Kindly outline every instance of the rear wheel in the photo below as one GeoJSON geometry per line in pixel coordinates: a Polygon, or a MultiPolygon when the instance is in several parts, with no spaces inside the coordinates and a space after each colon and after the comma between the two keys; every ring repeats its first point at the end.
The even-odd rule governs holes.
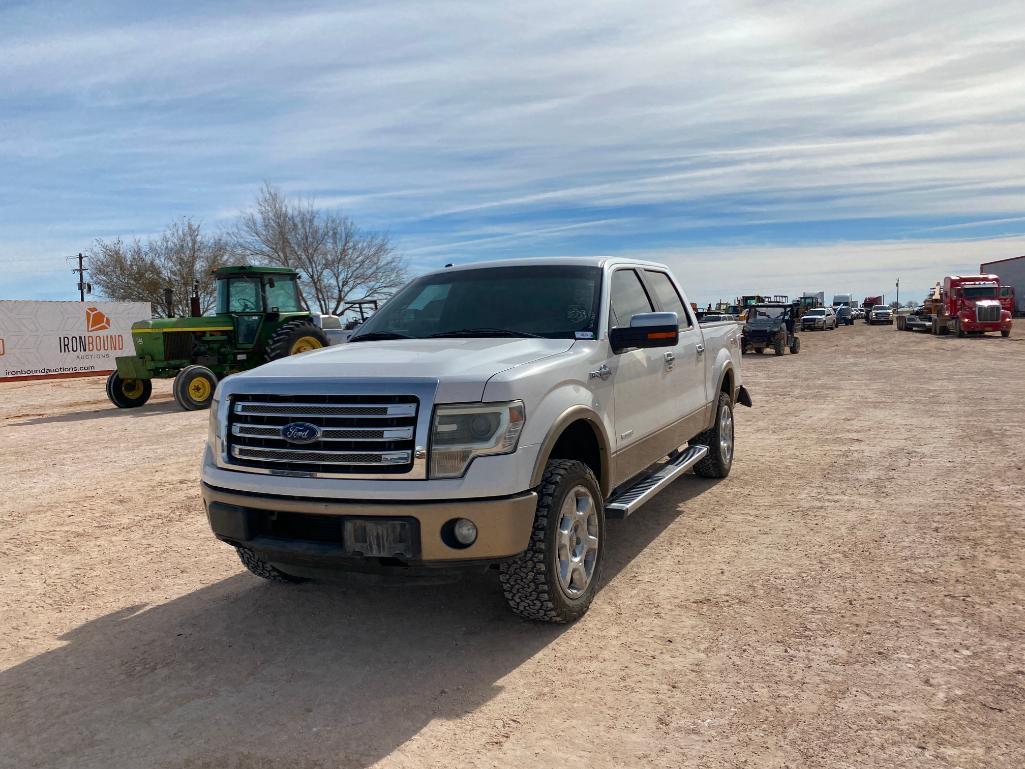
{"type": "Polygon", "coordinates": [[[323,331],[307,319],[298,319],[284,324],[276,330],[267,343],[266,352],[266,360],[274,360],[328,346],[329,342],[323,331]]]}
{"type": "Polygon", "coordinates": [[[187,410],[198,410],[208,408],[212,401],[217,382],[216,375],[210,370],[202,366],[194,365],[180,370],[175,378],[172,389],[174,398],[181,408],[187,410]]]}
{"type": "Polygon", "coordinates": [[[716,420],[712,428],[693,439],[693,443],[708,446],[709,450],[707,456],[695,465],[695,473],[700,476],[711,478],[725,478],[731,470],[734,454],[734,435],[733,402],[728,393],[720,393],[717,407],[716,420]]]}
{"type": "Polygon", "coordinates": [[[119,408],[134,408],[139,407],[146,403],[152,394],[152,381],[147,379],[124,379],[115,371],[109,375],[106,384],[106,393],[111,402],[119,408]]]}
{"type": "Polygon", "coordinates": [[[527,549],[514,559],[503,563],[500,568],[500,579],[507,602],[514,613],[532,620],[555,623],[573,622],[586,612],[596,592],[600,577],[604,546],[605,524],[603,499],[596,479],[588,466],[576,460],[554,459],[547,463],[541,486],[531,539],[527,549]]]}

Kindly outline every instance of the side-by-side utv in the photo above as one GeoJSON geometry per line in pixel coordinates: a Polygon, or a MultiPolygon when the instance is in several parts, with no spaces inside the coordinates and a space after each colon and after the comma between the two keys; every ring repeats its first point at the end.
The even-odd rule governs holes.
{"type": "Polygon", "coordinates": [[[793,303],[758,303],[749,307],[742,332],[742,352],[753,351],[758,354],[763,353],[765,349],[771,347],[777,355],[783,355],[788,348],[792,354],[798,354],[800,350],[800,339],[796,334],[795,320],[800,302],[793,303]]]}
{"type": "Polygon", "coordinates": [[[107,379],[106,392],[111,401],[120,408],[141,407],[151,396],[153,378],[174,378],[173,396],[182,409],[193,410],[209,407],[218,379],[229,374],[253,368],[271,360],[327,346],[329,340],[301,304],[296,271],[285,268],[237,266],[215,270],[217,293],[216,315],[176,317],[136,322],[131,329],[135,355],[118,357],[115,370],[107,379]]]}

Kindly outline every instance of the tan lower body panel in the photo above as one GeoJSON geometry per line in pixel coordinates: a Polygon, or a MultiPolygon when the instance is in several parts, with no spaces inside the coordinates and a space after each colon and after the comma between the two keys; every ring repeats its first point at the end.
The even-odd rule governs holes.
{"type": "Polygon", "coordinates": [[[514,497],[478,500],[456,500],[416,503],[377,503],[251,496],[210,487],[203,484],[202,491],[205,505],[215,502],[246,508],[331,516],[390,517],[413,517],[419,522],[422,560],[428,562],[499,558],[517,555],[527,548],[532,530],[538,495],[532,491],[514,497]],[[441,540],[441,527],[452,518],[466,518],[474,522],[479,530],[477,540],[469,547],[457,549],[448,546],[441,540]]]}

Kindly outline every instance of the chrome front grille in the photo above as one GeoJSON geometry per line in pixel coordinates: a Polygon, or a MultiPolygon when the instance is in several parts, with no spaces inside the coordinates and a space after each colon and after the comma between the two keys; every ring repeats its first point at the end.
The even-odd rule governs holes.
{"type": "Polygon", "coordinates": [[[987,305],[985,306],[976,306],[977,322],[1000,322],[1001,307],[998,305],[987,305]]]}
{"type": "Polygon", "coordinates": [[[231,397],[227,426],[227,462],[232,465],[285,473],[346,475],[399,474],[410,472],[414,463],[416,423],[419,403],[415,396],[377,395],[258,395],[240,394],[231,397]],[[282,428],[295,423],[315,426],[319,432],[315,439],[304,442],[290,441],[284,437],[282,428]]]}

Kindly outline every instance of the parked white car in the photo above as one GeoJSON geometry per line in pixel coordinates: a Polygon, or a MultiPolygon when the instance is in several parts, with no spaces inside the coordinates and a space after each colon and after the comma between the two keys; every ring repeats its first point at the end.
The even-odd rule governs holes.
{"type": "Polygon", "coordinates": [[[836,328],[836,315],[833,309],[828,307],[821,307],[819,308],[813,308],[805,312],[801,320],[801,325],[803,330],[831,330],[836,328]]]}
{"type": "Polygon", "coordinates": [[[202,493],[213,534],[236,548],[243,563],[258,577],[288,582],[334,569],[390,569],[409,575],[424,567],[498,567],[508,605],[521,616],[554,623],[574,620],[586,611],[598,585],[605,545],[605,518],[628,516],[690,468],[711,479],[727,476],[734,461],[734,405],[752,403],[742,383],[739,325],[733,321],[699,325],[684,292],[664,264],[628,260],[567,258],[486,263],[446,269],[417,278],[400,291],[345,344],[282,360],[222,380],[215,396],[202,470],[202,493]]]}

